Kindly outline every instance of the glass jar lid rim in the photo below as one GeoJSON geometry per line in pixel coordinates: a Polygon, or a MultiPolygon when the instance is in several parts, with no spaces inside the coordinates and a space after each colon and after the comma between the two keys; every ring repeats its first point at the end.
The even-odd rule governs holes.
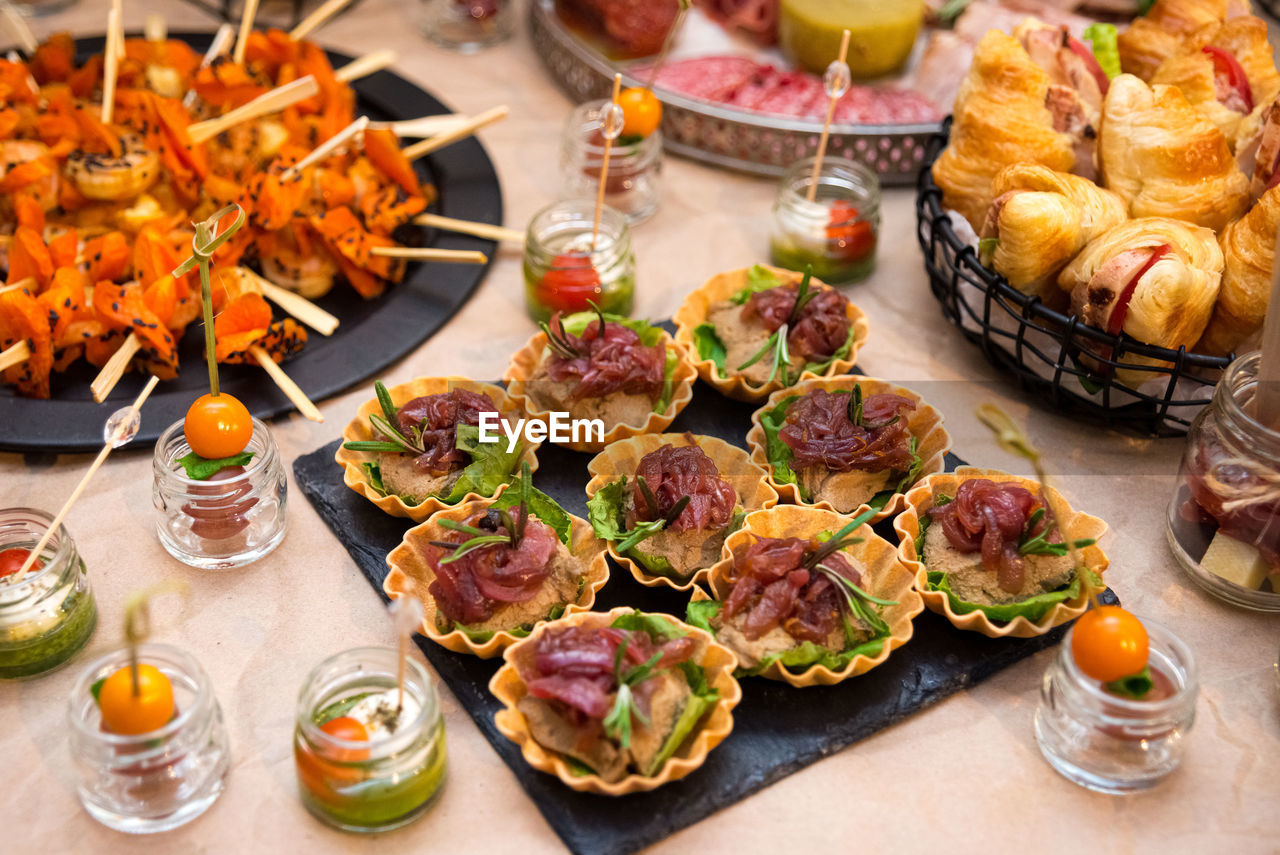
{"type": "Polygon", "coordinates": [[[310,671],[299,698],[296,713],[299,725],[306,734],[308,741],[317,742],[331,748],[343,750],[366,750],[391,751],[398,750],[404,743],[411,742],[422,729],[427,725],[432,712],[439,716],[438,700],[433,704],[430,697],[436,693],[430,676],[419,662],[410,656],[406,660],[406,671],[414,674],[426,690],[426,695],[412,720],[400,726],[387,738],[375,742],[350,740],[327,733],[312,719],[313,711],[310,695],[307,691],[315,675],[343,658],[357,654],[384,656],[388,654],[399,656],[398,652],[392,648],[373,646],[368,646],[341,651],[326,658],[310,671]]]}
{"type": "MultiPolygon", "coordinates": [[[[176,716],[160,728],[141,734],[118,734],[89,727],[87,719],[78,715],[70,716],[76,729],[96,740],[115,745],[125,745],[167,738],[185,727],[197,711],[213,703],[212,687],[208,676],[195,658],[185,651],[173,645],[155,642],[145,642],[137,646],[139,663],[144,664],[148,654],[154,657],[176,660],[181,668],[197,685],[196,696],[193,703],[179,709],[176,716]]],[[[89,677],[127,651],[128,647],[120,647],[91,662],[73,686],[72,703],[76,705],[78,696],[83,692],[90,691],[91,683],[86,683],[89,677]]],[[[119,667],[128,667],[126,662],[119,667]]]]}
{"type": "Polygon", "coordinates": [[[1176,635],[1157,622],[1142,617],[1142,622],[1152,640],[1158,638],[1161,644],[1170,648],[1174,657],[1181,660],[1182,684],[1172,696],[1154,701],[1126,698],[1109,692],[1096,680],[1089,677],[1081,671],[1071,652],[1071,643],[1074,624],[1062,640],[1062,656],[1069,674],[1093,699],[1110,704],[1121,711],[1155,714],[1169,711],[1177,707],[1198,691],[1198,675],[1194,658],[1189,647],[1176,635]]]}
{"type": "MultiPolygon", "coordinates": [[[[254,430],[250,440],[251,444],[254,436],[262,436],[266,438],[262,452],[255,452],[242,473],[231,478],[214,481],[210,479],[198,480],[189,477],[181,466],[175,467],[166,464],[163,468],[174,481],[185,486],[194,486],[216,484],[232,487],[252,478],[266,464],[266,460],[275,455],[276,446],[266,423],[255,416],[251,416],[254,430]]],[[[168,445],[176,433],[183,431],[184,421],[180,419],[168,427],[157,441],[155,447],[158,453],[168,445]]]]}
{"type": "Polygon", "coordinates": [[[1255,396],[1258,386],[1258,375],[1261,364],[1262,353],[1259,349],[1239,355],[1227,368],[1218,385],[1218,391],[1222,394],[1224,408],[1232,418],[1243,423],[1251,432],[1271,443],[1280,444],[1280,430],[1264,424],[1246,409],[1239,395],[1245,388],[1253,388],[1255,396]]]}

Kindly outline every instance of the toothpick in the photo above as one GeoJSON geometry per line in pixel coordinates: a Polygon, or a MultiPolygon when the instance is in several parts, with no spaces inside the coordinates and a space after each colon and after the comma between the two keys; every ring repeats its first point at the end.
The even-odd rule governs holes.
{"type": "Polygon", "coordinates": [[[462,113],[434,115],[399,121],[370,121],[369,129],[390,130],[399,137],[425,138],[449,132],[461,127],[468,121],[468,117],[462,113]]]}
{"type": "MultiPolygon", "coordinates": [[[[104,463],[107,457],[117,444],[122,445],[132,439],[132,435],[125,436],[131,426],[128,416],[122,418],[116,429],[107,439],[103,447],[75,489],[54,518],[37,544],[30,552],[16,576],[12,578],[10,584],[18,584],[30,569],[61,524],[72,506],[78,499],[92,477],[104,463]]],[[[129,409],[139,411],[157,384],[158,378],[153,376],[135,400],[129,409]]],[[[133,433],[136,434],[136,425],[132,425],[133,433]]]]}
{"type": "Polygon", "coordinates": [[[831,126],[838,101],[848,90],[850,83],[849,69],[846,62],[850,40],[850,31],[846,28],[843,32],[838,57],[828,68],[824,77],[824,84],[828,97],[827,111],[812,170],[807,196],[809,202],[815,201],[819,178],[828,143],[831,126]]]}
{"type": "Polygon", "coordinates": [[[327,157],[341,147],[351,138],[362,133],[367,128],[369,121],[368,116],[361,116],[318,146],[311,152],[296,163],[284,170],[279,177],[283,181],[290,180],[304,169],[327,157]]]}
{"type": "Polygon", "coordinates": [[[0,352],[0,373],[27,360],[31,357],[31,351],[27,341],[23,340],[0,352]]]}
{"type": "MultiPolygon", "coordinates": [[[[1265,426],[1280,429],[1280,265],[1273,259],[1272,284],[1269,307],[1265,318],[1260,347],[1261,353],[1255,397],[1255,417],[1265,426]]],[[[1280,233],[1278,233],[1275,258],[1280,260],[1280,233]]]]}
{"type": "Polygon", "coordinates": [[[233,55],[233,61],[238,64],[243,64],[249,35],[252,30],[254,20],[260,0],[246,0],[240,24],[238,36],[233,55]]]}
{"type": "Polygon", "coordinates": [[[106,399],[122,377],[130,362],[141,348],[141,344],[136,334],[131,332],[126,338],[121,347],[116,351],[102,368],[97,376],[91,384],[91,393],[95,402],[101,403],[106,399]]]}
{"type": "Polygon", "coordinates": [[[108,13],[107,29],[104,47],[104,74],[102,90],[102,101],[100,117],[103,124],[111,125],[114,111],[114,101],[121,47],[117,43],[117,39],[122,39],[120,0],[113,0],[112,6],[108,13]]]}
{"type": "Polygon", "coordinates": [[[163,16],[155,13],[151,13],[146,15],[144,26],[144,37],[147,42],[164,42],[167,37],[167,25],[163,16]]]}
{"type": "Polygon", "coordinates": [[[403,707],[405,674],[407,669],[408,645],[413,632],[419,630],[423,619],[423,609],[421,601],[415,596],[395,598],[389,606],[393,621],[393,626],[397,636],[397,715],[403,707]]]}
{"type": "Polygon", "coordinates": [[[330,17],[345,7],[351,0],[329,0],[320,6],[290,31],[289,36],[293,41],[299,41],[303,39],[313,31],[324,24],[330,17]]]}
{"type": "Polygon", "coordinates": [[[618,103],[621,85],[621,74],[617,73],[614,77],[611,98],[602,118],[602,132],[605,142],[602,158],[599,182],[594,213],[591,246],[591,251],[595,252],[596,248],[607,183],[607,178],[613,143],[621,131],[621,124],[615,121],[615,112],[620,110],[618,103]],[[617,129],[612,126],[618,124],[617,129]]]}
{"type": "MultiPolygon", "coordinates": [[[[215,33],[208,48],[203,57],[200,68],[204,68],[210,65],[214,59],[224,53],[230,43],[234,33],[233,27],[228,23],[224,22],[215,33]]],[[[189,110],[194,107],[198,99],[198,95],[195,89],[190,89],[183,98],[183,105],[189,110]]]]}
{"type": "Polygon", "coordinates": [[[253,344],[248,347],[249,352],[294,405],[302,415],[313,422],[322,423],[324,418],[315,405],[288,375],[284,372],[267,351],[257,344],[253,344]]]}
{"type": "Polygon", "coordinates": [[[197,143],[202,142],[241,122],[256,118],[262,115],[278,112],[302,100],[318,94],[318,84],[313,76],[308,75],[271,90],[219,117],[189,125],[188,133],[192,142],[197,143]]]}
{"type": "Polygon", "coordinates": [[[9,292],[34,287],[37,283],[35,277],[27,277],[0,287],[0,294],[9,293],[9,292]]]}
{"type": "Polygon", "coordinates": [[[431,227],[498,241],[521,243],[525,242],[525,233],[515,229],[484,223],[461,220],[428,213],[417,215],[413,220],[413,224],[431,227]]]}
{"type": "Polygon", "coordinates": [[[349,82],[369,75],[393,64],[397,61],[398,56],[394,50],[379,50],[358,58],[336,70],[334,74],[336,79],[341,82],[349,82]]]}
{"type": "Polygon", "coordinates": [[[402,149],[404,156],[411,161],[472,135],[478,130],[503,119],[509,114],[509,108],[505,105],[500,105],[470,119],[451,131],[439,134],[402,149]]]}
{"type": "Polygon", "coordinates": [[[483,264],[487,262],[488,258],[484,253],[477,251],[457,250],[430,248],[391,246],[378,246],[370,249],[371,254],[377,256],[417,260],[483,264]]]}
{"type": "Polygon", "coordinates": [[[331,335],[339,325],[339,319],[301,295],[277,285],[247,268],[239,267],[239,271],[251,281],[266,299],[274,303],[291,316],[325,336],[331,335]]]}
{"type": "Polygon", "coordinates": [[[0,3],[0,14],[23,51],[28,56],[33,55],[38,46],[38,42],[26,21],[25,16],[11,3],[6,0],[0,3]]]}

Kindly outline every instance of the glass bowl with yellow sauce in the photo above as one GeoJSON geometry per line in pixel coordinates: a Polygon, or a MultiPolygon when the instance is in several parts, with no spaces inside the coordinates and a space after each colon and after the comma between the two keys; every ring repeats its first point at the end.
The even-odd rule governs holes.
{"type": "Polygon", "coordinates": [[[838,57],[843,29],[849,29],[851,33],[847,62],[853,77],[863,79],[886,75],[900,68],[910,55],[923,20],[925,0],[780,0],[779,41],[784,51],[793,61],[814,73],[822,74],[830,63],[838,57]]]}

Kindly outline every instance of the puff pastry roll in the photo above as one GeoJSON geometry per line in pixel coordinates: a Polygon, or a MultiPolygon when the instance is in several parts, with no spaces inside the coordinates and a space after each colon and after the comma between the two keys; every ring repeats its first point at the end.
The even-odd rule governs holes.
{"type": "Polygon", "coordinates": [[[1054,26],[1029,18],[1014,30],[1013,34],[1023,46],[1031,60],[1049,75],[1050,85],[1046,100],[1054,121],[1055,129],[1072,136],[1075,161],[1071,172],[1096,181],[1096,132],[1108,79],[1096,62],[1091,59],[1087,62],[1082,56],[1089,55],[1089,49],[1073,37],[1065,26],[1054,26]]]}
{"type": "Polygon", "coordinates": [[[999,240],[991,257],[991,266],[1019,290],[1051,300],[1057,297],[1056,277],[1062,268],[1092,239],[1127,219],[1126,204],[1116,193],[1098,187],[1087,179],[1033,164],[1015,164],[1004,169],[995,177],[992,187],[995,198],[979,235],[999,240]]]}
{"type": "Polygon", "coordinates": [[[1141,342],[1174,349],[1195,344],[1209,320],[1220,289],[1224,260],[1215,234],[1211,230],[1169,218],[1143,218],[1126,221],[1092,240],[1061,273],[1058,285],[1071,291],[1072,310],[1089,324],[1114,334],[1122,332],[1141,342]]]}
{"type": "Polygon", "coordinates": [[[1250,14],[1249,0],[1158,0],[1145,16],[1135,18],[1129,27],[1118,35],[1118,45],[1123,71],[1136,75],[1145,81],[1150,81],[1158,68],[1165,59],[1179,52],[1186,38],[1207,25],[1218,24],[1235,17],[1250,14]]]}
{"type": "Polygon", "coordinates": [[[1164,61],[1152,76],[1151,83],[1177,86],[1188,100],[1210,119],[1232,141],[1243,119],[1254,111],[1257,106],[1269,102],[1280,90],[1280,81],[1267,37],[1267,26],[1260,18],[1249,15],[1230,20],[1223,24],[1207,26],[1188,37],[1180,51],[1164,61]]]}
{"type": "Polygon", "coordinates": [[[1277,229],[1280,224],[1280,191],[1274,188],[1267,191],[1245,217],[1227,226],[1221,237],[1225,266],[1221,291],[1208,326],[1196,350],[1215,355],[1225,355],[1231,352],[1245,350],[1256,344],[1267,313],[1271,287],[1277,229]]]}
{"type": "Polygon", "coordinates": [[[1131,217],[1161,216],[1175,218],[1217,230],[1242,215],[1248,204],[1248,179],[1239,170],[1223,133],[1207,118],[1193,107],[1176,87],[1157,84],[1153,89],[1135,76],[1123,74],[1113,80],[1105,100],[1099,140],[1099,162],[1104,185],[1125,199],[1131,217]]]}
{"type": "Polygon", "coordinates": [[[977,47],[974,59],[956,101],[950,144],[932,168],[933,178],[942,189],[944,205],[961,213],[976,230],[980,229],[992,202],[991,181],[1004,166],[1019,162],[1037,163],[1061,171],[1069,171],[1075,160],[1071,137],[1054,129],[1052,115],[1046,103],[1050,85],[1049,76],[1030,59],[1020,43],[1009,35],[994,30],[987,33],[977,47]]]}

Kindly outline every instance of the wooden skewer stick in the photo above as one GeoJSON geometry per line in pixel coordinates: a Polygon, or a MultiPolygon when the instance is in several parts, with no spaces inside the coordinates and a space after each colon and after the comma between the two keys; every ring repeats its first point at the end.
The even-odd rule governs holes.
{"type": "Polygon", "coordinates": [[[38,43],[23,14],[11,3],[6,0],[0,6],[0,13],[23,51],[30,57],[38,47],[38,43]]]}
{"type": "Polygon", "coordinates": [[[249,35],[252,31],[254,19],[259,5],[259,0],[246,0],[240,24],[237,41],[233,53],[233,61],[238,64],[243,64],[249,35]]]}
{"type": "Polygon", "coordinates": [[[187,129],[192,142],[197,143],[205,141],[235,125],[266,114],[277,112],[318,93],[318,85],[313,76],[308,75],[276,88],[221,116],[193,124],[187,129]]]}
{"type": "Polygon", "coordinates": [[[850,83],[849,72],[846,61],[850,39],[850,31],[846,28],[843,32],[837,60],[829,66],[824,77],[824,83],[828,97],[828,104],[823,128],[816,153],[806,199],[810,202],[815,201],[822,165],[825,155],[834,114],[838,101],[848,90],[850,83]]]}
{"type": "Polygon", "coordinates": [[[249,352],[290,400],[302,415],[312,421],[320,423],[324,421],[323,416],[309,398],[260,345],[254,344],[248,347],[249,352]]]}
{"type": "Polygon", "coordinates": [[[274,303],[291,316],[325,336],[331,335],[340,323],[338,318],[301,295],[275,284],[247,268],[241,267],[240,272],[249,278],[260,290],[264,297],[274,303]]]}
{"type": "Polygon", "coordinates": [[[422,140],[403,149],[404,155],[411,161],[472,135],[478,130],[503,119],[509,114],[509,108],[505,105],[500,105],[472,118],[453,130],[422,140]]]}
{"type": "Polygon", "coordinates": [[[27,341],[21,341],[0,352],[0,372],[20,364],[31,357],[31,351],[27,341]]]}
{"type": "MultiPolygon", "coordinates": [[[[1259,422],[1274,429],[1280,429],[1280,264],[1273,262],[1272,285],[1269,307],[1264,323],[1261,340],[1261,353],[1255,397],[1255,414],[1259,422]]],[[[1277,246],[1280,247],[1280,233],[1277,234],[1277,246]]]]}
{"type": "Polygon", "coordinates": [[[493,240],[523,243],[526,237],[524,232],[506,227],[483,223],[461,220],[428,213],[423,213],[414,218],[413,222],[418,225],[427,226],[493,240]]]}
{"type": "MultiPolygon", "coordinates": [[[[215,33],[203,57],[200,67],[203,68],[209,66],[215,58],[223,54],[230,43],[234,33],[232,26],[228,23],[223,23],[215,33]]],[[[198,96],[196,90],[192,89],[183,97],[183,105],[189,110],[195,106],[198,96]]]]}
{"type": "Polygon", "coordinates": [[[147,42],[164,42],[167,37],[167,25],[163,16],[153,13],[146,15],[144,26],[144,37],[147,42]]]}
{"type": "Polygon", "coordinates": [[[335,78],[341,82],[349,82],[364,77],[390,66],[398,60],[398,54],[392,50],[379,50],[358,58],[340,68],[335,71],[335,78]]]}
{"type": "Polygon", "coordinates": [[[34,277],[27,277],[0,287],[0,294],[7,293],[25,288],[31,288],[37,284],[34,277]]]}
{"type": "Polygon", "coordinates": [[[311,152],[296,163],[283,171],[280,176],[281,181],[290,180],[304,169],[327,157],[341,147],[351,138],[362,133],[367,128],[369,121],[368,116],[361,116],[317,147],[311,152]]]}
{"type": "Polygon", "coordinates": [[[102,89],[102,101],[100,118],[103,124],[110,125],[113,119],[115,94],[120,50],[116,43],[121,27],[121,13],[119,0],[113,0],[113,4],[108,14],[107,32],[104,48],[104,73],[102,89]]]}
{"type": "MultiPolygon", "coordinates": [[[[102,465],[115,446],[115,442],[123,438],[121,429],[117,428],[116,432],[108,438],[103,447],[72,493],[47,528],[44,534],[38,542],[30,551],[20,570],[11,580],[11,584],[18,584],[30,569],[54,534],[62,524],[71,507],[78,499],[92,477],[102,465]]],[[[132,409],[140,410],[158,382],[158,378],[153,376],[133,403],[132,409]]]]}
{"type": "Polygon", "coordinates": [[[377,256],[429,261],[440,261],[483,264],[487,262],[488,258],[484,253],[476,251],[394,246],[371,247],[370,254],[377,256]]]}
{"type": "Polygon", "coordinates": [[[131,332],[126,338],[121,347],[112,355],[91,384],[91,393],[95,402],[102,403],[110,394],[125,372],[129,364],[141,348],[141,344],[136,334],[131,332]]]}
{"type": "Polygon", "coordinates": [[[592,253],[596,248],[607,183],[607,178],[613,143],[621,131],[621,124],[616,121],[615,114],[620,111],[618,104],[621,85],[621,74],[617,73],[614,78],[611,97],[602,117],[602,131],[605,143],[602,155],[599,182],[594,213],[591,246],[592,253]]]}
{"type": "Polygon", "coordinates": [[[468,119],[467,115],[454,113],[428,116],[408,120],[380,122],[371,120],[369,129],[390,130],[399,137],[425,138],[448,132],[462,126],[468,119]]]}
{"type": "Polygon", "coordinates": [[[309,15],[289,32],[290,39],[297,41],[302,40],[313,31],[321,26],[332,16],[344,8],[351,0],[328,0],[309,15]]]}

